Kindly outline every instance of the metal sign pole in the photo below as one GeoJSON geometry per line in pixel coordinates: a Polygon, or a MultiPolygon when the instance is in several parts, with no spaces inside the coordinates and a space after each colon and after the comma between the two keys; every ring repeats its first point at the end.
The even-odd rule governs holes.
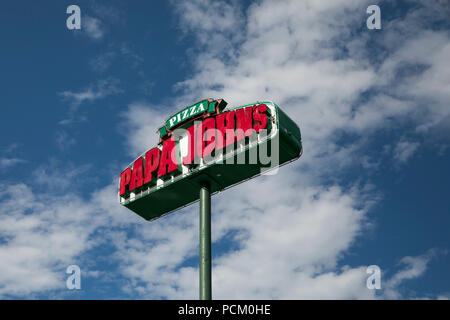
{"type": "Polygon", "coordinates": [[[207,184],[203,184],[200,190],[200,210],[199,233],[200,240],[199,249],[199,296],[200,300],[212,300],[211,271],[211,197],[210,186],[207,184]]]}

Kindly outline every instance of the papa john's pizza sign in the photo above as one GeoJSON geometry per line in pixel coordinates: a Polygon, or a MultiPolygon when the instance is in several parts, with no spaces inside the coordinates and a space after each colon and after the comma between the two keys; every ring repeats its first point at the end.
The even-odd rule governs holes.
{"type": "Polygon", "coordinates": [[[149,221],[198,200],[199,190],[203,183],[208,183],[212,193],[217,192],[260,174],[266,170],[277,167],[299,158],[302,152],[301,137],[299,127],[272,101],[258,102],[230,109],[225,111],[227,103],[222,99],[217,100],[207,99],[186,107],[170,117],[158,131],[161,140],[157,145],[138,158],[121,173],[119,185],[119,202],[149,221]]]}

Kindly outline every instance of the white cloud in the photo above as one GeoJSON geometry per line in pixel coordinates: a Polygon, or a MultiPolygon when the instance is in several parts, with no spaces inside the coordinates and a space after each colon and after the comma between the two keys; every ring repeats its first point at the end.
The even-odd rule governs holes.
{"type": "MultiPolygon", "coordinates": [[[[224,54],[202,49],[196,62],[197,75],[178,84],[188,92],[186,100],[194,100],[204,96],[223,97],[234,106],[256,100],[270,99],[279,103],[299,124],[308,135],[304,143],[310,143],[306,157],[319,154],[333,142],[333,134],[338,131],[364,136],[376,129],[392,127],[401,119],[412,120],[419,130],[433,125],[450,114],[448,106],[448,84],[450,80],[445,61],[449,37],[444,31],[427,29],[422,22],[431,16],[428,7],[412,11],[403,19],[387,23],[379,38],[372,37],[370,31],[363,31],[357,36],[353,35],[366,19],[365,11],[368,1],[323,1],[319,3],[284,1],[264,1],[250,6],[246,18],[246,24],[243,28],[238,18],[230,24],[235,26],[234,31],[245,39],[237,44],[227,42],[229,46],[224,54]],[[397,78],[405,72],[410,72],[401,81],[397,78]],[[360,99],[369,92],[368,99],[360,99]]],[[[200,26],[198,32],[201,42],[207,42],[203,37],[210,34],[210,40],[223,31],[219,28],[210,28],[206,34],[200,26]]],[[[199,15],[205,1],[190,1],[189,7],[197,5],[199,15]]],[[[188,14],[181,19],[189,21],[195,31],[196,18],[188,14]]],[[[433,10],[436,21],[444,16],[445,11],[433,10]]],[[[191,12],[184,4],[179,4],[180,11],[191,12]]]]}
{"type": "Polygon", "coordinates": [[[405,266],[404,269],[398,271],[389,279],[385,282],[383,296],[388,299],[397,299],[401,298],[401,285],[407,280],[413,279],[417,278],[421,276],[426,272],[427,266],[430,261],[436,254],[436,250],[429,250],[428,252],[420,256],[413,257],[409,256],[404,257],[400,260],[400,264],[405,266]]]}
{"type": "Polygon", "coordinates": [[[93,228],[92,221],[96,219],[91,217],[81,199],[75,199],[71,197],[43,201],[34,195],[30,188],[23,184],[7,186],[2,186],[1,190],[2,201],[0,234],[3,241],[0,245],[0,296],[5,297],[17,295],[27,295],[52,289],[62,288],[64,284],[64,270],[76,257],[90,246],[87,238],[93,228]]]}
{"type": "Polygon", "coordinates": [[[20,144],[16,142],[14,142],[10,144],[5,148],[4,149],[4,153],[6,154],[10,154],[17,150],[19,148],[20,144]]]}
{"type": "Polygon", "coordinates": [[[100,40],[98,39],[104,38],[103,37],[105,33],[102,23],[99,19],[89,16],[86,15],[82,17],[82,30],[84,30],[87,36],[95,40],[100,40]]]}
{"type": "Polygon", "coordinates": [[[123,13],[118,9],[114,6],[109,4],[102,4],[97,2],[89,3],[89,8],[92,13],[86,14],[82,14],[81,18],[82,26],[82,31],[90,38],[97,41],[103,39],[113,25],[123,25],[124,21],[123,13]]]}
{"type": "MultiPolygon", "coordinates": [[[[105,72],[113,63],[122,58],[121,62],[126,64],[132,69],[137,69],[143,64],[144,58],[139,54],[134,51],[130,45],[126,43],[123,43],[118,46],[110,45],[109,50],[91,59],[90,64],[92,68],[96,71],[101,72],[105,72]]],[[[138,75],[142,75],[142,70],[140,70],[138,75]]]]}
{"type": "Polygon", "coordinates": [[[94,58],[90,61],[90,64],[95,71],[103,72],[107,70],[109,68],[116,56],[116,53],[112,51],[107,52],[99,55],[94,58]]]}
{"type": "MultiPolygon", "coordinates": [[[[75,138],[65,131],[57,131],[55,135],[55,140],[56,144],[60,150],[66,150],[73,146],[77,142],[75,138]]],[[[72,117],[71,119],[67,119],[60,122],[60,124],[64,124],[74,120],[72,117]]],[[[85,119],[84,117],[80,117],[80,121],[84,121],[85,119]]]]}
{"type": "Polygon", "coordinates": [[[399,141],[395,147],[394,152],[394,159],[398,161],[400,163],[405,163],[409,158],[413,156],[413,155],[419,147],[420,144],[416,142],[412,142],[401,140],[403,141],[399,141]]]}
{"type": "Polygon", "coordinates": [[[76,264],[80,266],[83,275],[82,282],[87,277],[98,277],[98,272],[92,269],[97,267],[86,254],[88,250],[105,243],[106,239],[102,230],[111,226],[118,227],[135,223],[139,220],[117,204],[114,190],[116,186],[108,186],[93,193],[91,199],[83,199],[75,192],[69,191],[62,195],[56,194],[41,187],[35,192],[33,188],[22,183],[0,186],[0,218],[2,222],[0,226],[0,298],[23,297],[31,297],[38,294],[50,294],[51,290],[65,289],[65,282],[67,278],[66,267],[72,264],[76,264]]]}
{"type": "Polygon", "coordinates": [[[0,169],[6,169],[10,167],[14,166],[18,164],[26,162],[25,161],[25,160],[17,158],[0,158],[0,169]]]}
{"type": "Polygon", "coordinates": [[[358,296],[355,292],[362,292],[363,282],[353,282],[345,291],[326,294],[329,289],[328,285],[334,288],[344,278],[355,272],[359,274],[355,281],[362,277],[362,272],[350,269],[343,272],[335,272],[338,259],[364,229],[364,219],[365,209],[355,209],[358,197],[356,193],[345,194],[338,187],[324,188],[311,188],[295,182],[288,178],[289,174],[285,171],[270,179],[256,181],[229,191],[229,196],[222,195],[223,202],[216,205],[218,219],[215,233],[225,235],[232,230],[238,230],[239,250],[225,254],[217,259],[215,270],[215,286],[218,297],[229,298],[287,298],[291,299],[333,296],[337,298],[349,298],[358,296]]]}
{"type": "Polygon", "coordinates": [[[173,107],[169,109],[165,107],[150,105],[146,103],[135,102],[129,105],[128,109],[121,114],[125,121],[119,128],[120,132],[126,137],[125,142],[126,143],[125,147],[131,156],[136,158],[141,154],[145,152],[158,142],[159,142],[159,136],[156,132],[165,121],[170,114],[173,107]]]}
{"type": "Polygon", "coordinates": [[[132,50],[130,45],[126,44],[122,44],[120,47],[119,51],[123,58],[126,62],[131,68],[136,69],[141,66],[144,60],[144,58],[139,54],[132,50]]]}
{"type": "MultiPolygon", "coordinates": [[[[213,275],[214,298],[310,298],[327,297],[342,298],[371,297],[371,292],[365,288],[365,270],[360,268],[335,270],[338,258],[364,229],[364,209],[354,209],[355,203],[364,196],[356,193],[344,194],[337,186],[329,189],[294,187],[288,173],[284,172],[268,180],[262,177],[215,196],[213,200],[213,243],[217,244],[223,241],[233,241],[235,250],[223,253],[214,260],[213,275]],[[347,285],[347,288],[339,293],[330,289],[347,285]]],[[[148,296],[155,298],[196,298],[198,284],[196,267],[180,267],[184,261],[197,256],[198,228],[198,210],[195,206],[143,226],[140,239],[119,239],[119,260],[124,262],[123,273],[136,283],[145,284],[141,289],[148,296]]]]}
{"type": "Polygon", "coordinates": [[[91,85],[84,89],[78,92],[68,91],[64,91],[60,93],[60,96],[71,101],[72,105],[76,107],[85,102],[90,102],[107,97],[107,96],[123,92],[119,87],[119,80],[112,78],[100,80],[95,83],[96,84],[91,85]]]}
{"type": "Polygon", "coordinates": [[[174,7],[178,12],[180,18],[179,25],[181,31],[185,34],[193,32],[196,36],[202,46],[207,46],[209,49],[202,52],[207,55],[212,53],[221,55],[221,52],[232,49],[231,44],[236,44],[242,37],[242,33],[238,31],[245,27],[245,19],[239,7],[239,2],[235,1],[226,2],[222,1],[197,0],[195,1],[188,1],[181,3],[172,0],[174,7]]]}
{"type": "Polygon", "coordinates": [[[75,166],[69,162],[64,162],[63,164],[50,160],[48,165],[42,165],[36,168],[31,175],[34,183],[47,190],[54,192],[63,192],[70,188],[73,190],[78,186],[81,179],[86,183],[87,182],[86,177],[81,177],[92,167],[88,165],[75,166]]]}

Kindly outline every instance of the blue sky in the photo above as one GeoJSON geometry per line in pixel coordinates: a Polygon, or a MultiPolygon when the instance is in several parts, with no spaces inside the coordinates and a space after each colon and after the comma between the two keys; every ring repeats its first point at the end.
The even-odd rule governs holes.
{"type": "Polygon", "coordinates": [[[204,98],[224,98],[232,107],[260,100],[273,100],[301,126],[305,154],[298,161],[282,168],[275,176],[263,176],[213,196],[213,298],[317,299],[385,299],[446,298],[450,297],[449,260],[450,121],[449,8],[446,1],[255,1],[219,1],[199,0],[165,2],[88,1],[44,3],[22,1],[4,2],[0,11],[1,62],[0,175],[0,297],[26,299],[153,299],[198,298],[198,203],[149,224],[117,203],[117,181],[122,168],[158,142],[156,131],[167,117],[184,106],[204,98]],[[82,290],[67,290],[65,269],[73,263],[81,267],[82,290]],[[381,7],[382,30],[366,29],[367,7],[375,3],[381,7]],[[76,3],[81,9],[81,30],[66,29],[66,7],[76,3]],[[368,290],[366,267],[377,264],[381,270],[382,290],[368,290]]]}

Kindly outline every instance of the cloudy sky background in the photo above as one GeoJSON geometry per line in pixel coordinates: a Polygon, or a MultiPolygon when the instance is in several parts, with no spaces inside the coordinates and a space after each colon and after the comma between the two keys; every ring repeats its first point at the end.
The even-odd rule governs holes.
{"type": "Polygon", "coordinates": [[[196,299],[198,295],[198,203],[150,223],[117,204],[117,185],[120,172],[130,162],[157,142],[156,130],[171,113],[203,98],[224,98],[232,107],[260,100],[274,100],[301,127],[304,153],[299,160],[281,168],[277,175],[260,177],[213,196],[213,299],[433,299],[450,297],[449,259],[450,121],[450,9],[448,1],[268,1],[219,1],[197,0],[150,3],[118,1],[88,1],[48,3],[17,1],[3,4],[0,13],[1,56],[0,219],[0,298],[83,299],[196,299]],[[81,267],[82,290],[66,290],[66,268],[73,263],[81,267]],[[81,7],[82,30],[66,29],[66,7],[73,3],[81,7]],[[368,30],[366,8],[373,3],[381,7],[382,30],[368,30]],[[380,266],[382,290],[369,290],[366,286],[367,265],[380,266]]]}

